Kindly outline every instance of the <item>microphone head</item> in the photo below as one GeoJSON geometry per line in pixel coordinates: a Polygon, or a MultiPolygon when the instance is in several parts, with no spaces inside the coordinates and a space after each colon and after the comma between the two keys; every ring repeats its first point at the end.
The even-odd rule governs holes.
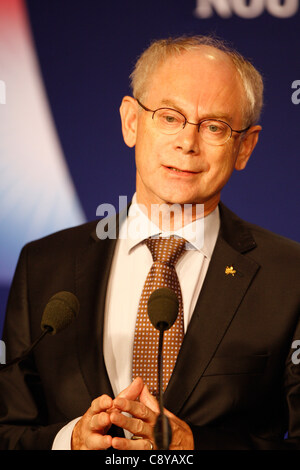
{"type": "Polygon", "coordinates": [[[70,292],[65,291],[61,291],[51,297],[44,310],[41,323],[41,328],[43,331],[48,329],[50,334],[53,335],[59,332],[68,326],[74,319],[77,315],[79,311],[79,302],[76,296],[70,292]]]}
{"type": "Polygon", "coordinates": [[[156,329],[163,331],[167,330],[172,327],[177,318],[179,307],[179,301],[176,294],[172,289],[166,288],[159,288],[152,293],[149,298],[148,303],[148,315],[151,322],[156,329]]]}

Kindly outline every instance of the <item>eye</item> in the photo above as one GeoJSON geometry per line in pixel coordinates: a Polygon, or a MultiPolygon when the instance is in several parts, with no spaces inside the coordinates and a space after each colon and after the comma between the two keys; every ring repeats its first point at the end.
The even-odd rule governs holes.
{"type": "Polygon", "coordinates": [[[172,115],[167,115],[167,114],[163,116],[164,120],[168,123],[172,123],[176,122],[176,117],[172,115]]]}
{"type": "Polygon", "coordinates": [[[211,125],[208,125],[208,130],[213,133],[215,133],[219,131],[220,129],[217,125],[213,124],[209,124],[211,125]]]}
{"type": "Polygon", "coordinates": [[[202,132],[213,135],[222,135],[228,133],[229,129],[229,128],[226,124],[219,121],[216,121],[208,120],[203,122],[201,126],[202,128],[202,132]]]}
{"type": "Polygon", "coordinates": [[[181,114],[174,110],[173,110],[165,108],[158,110],[155,115],[155,117],[158,121],[161,126],[170,127],[176,127],[182,125],[184,122],[184,118],[181,114]]]}
{"type": "Polygon", "coordinates": [[[179,115],[174,112],[170,112],[166,111],[168,112],[163,112],[160,117],[165,123],[170,124],[175,124],[179,123],[182,120],[180,115],[179,115]]]}

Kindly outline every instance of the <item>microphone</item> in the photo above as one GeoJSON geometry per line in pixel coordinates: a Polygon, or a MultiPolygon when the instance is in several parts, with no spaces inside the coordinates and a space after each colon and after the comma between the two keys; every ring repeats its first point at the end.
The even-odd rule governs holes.
{"type": "Polygon", "coordinates": [[[46,306],[43,313],[41,323],[42,334],[32,343],[28,349],[24,351],[22,355],[1,366],[0,371],[4,370],[26,358],[29,354],[47,334],[54,335],[66,328],[75,318],[78,314],[80,305],[76,296],[70,292],[62,291],[57,293],[51,297],[46,306]]]}
{"type": "Polygon", "coordinates": [[[51,297],[46,306],[44,310],[41,322],[41,328],[44,332],[46,330],[52,335],[56,334],[66,328],[75,318],[78,314],[80,306],[78,300],[76,296],[70,292],[65,291],[61,291],[51,297]]]}
{"type": "Polygon", "coordinates": [[[175,293],[172,289],[168,288],[160,288],[151,293],[148,302],[148,315],[151,322],[156,329],[165,331],[171,328],[175,322],[178,314],[179,302],[177,297],[175,293]]]}
{"type": "Polygon", "coordinates": [[[163,342],[163,337],[164,331],[170,329],[175,322],[178,315],[179,303],[178,299],[174,291],[168,288],[159,288],[150,295],[148,302],[148,315],[151,322],[156,329],[160,331],[158,353],[158,378],[159,400],[160,413],[157,419],[154,430],[154,436],[156,444],[159,450],[168,450],[172,439],[172,430],[168,419],[164,414],[162,382],[163,368],[162,354],[163,342]]]}

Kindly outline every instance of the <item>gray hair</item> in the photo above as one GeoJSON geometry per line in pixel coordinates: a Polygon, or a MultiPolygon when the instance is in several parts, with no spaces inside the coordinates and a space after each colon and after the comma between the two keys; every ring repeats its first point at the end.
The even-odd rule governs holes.
{"type": "Polygon", "coordinates": [[[229,47],[225,41],[209,36],[179,36],[181,37],[157,40],[151,43],[149,47],[141,54],[136,63],[133,71],[130,76],[132,92],[134,97],[141,99],[146,93],[150,78],[155,69],[169,57],[177,55],[193,50],[198,49],[202,46],[209,46],[217,49],[225,53],[231,60],[241,78],[245,92],[246,102],[243,119],[245,126],[254,125],[259,120],[263,104],[263,80],[261,75],[252,64],[252,63],[235,50],[229,47]]]}

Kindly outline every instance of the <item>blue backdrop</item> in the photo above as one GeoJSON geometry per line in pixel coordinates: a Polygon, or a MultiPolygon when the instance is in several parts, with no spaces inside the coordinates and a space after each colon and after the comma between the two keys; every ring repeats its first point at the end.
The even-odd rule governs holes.
{"type": "MultiPolygon", "coordinates": [[[[126,195],[130,198],[134,191],[135,179],[134,151],[126,147],[122,140],[119,109],[123,95],[130,93],[128,77],[137,57],[151,40],[172,35],[213,33],[229,42],[253,62],[262,73],[265,81],[265,105],[261,121],[262,129],[259,143],[245,171],[235,173],[223,193],[223,201],[241,217],[287,237],[300,241],[299,206],[299,185],[300,155],[298,147],[300,131],[300,33],[300,11],[299,0],[153,0],[145,2],[138,0],[113,0],[104,2],[100,0],[27,0],[27,7],[38,60],[59,140],[86,220],[96,219],[96,206],[105,202],[117,205],[119,195],[126,195]]],[[[5,307],[10,281],[0,285],[0,329],[3,321],[5,307]]],[[[31,223],[28,217],[24,224],[31,223]]]]}

